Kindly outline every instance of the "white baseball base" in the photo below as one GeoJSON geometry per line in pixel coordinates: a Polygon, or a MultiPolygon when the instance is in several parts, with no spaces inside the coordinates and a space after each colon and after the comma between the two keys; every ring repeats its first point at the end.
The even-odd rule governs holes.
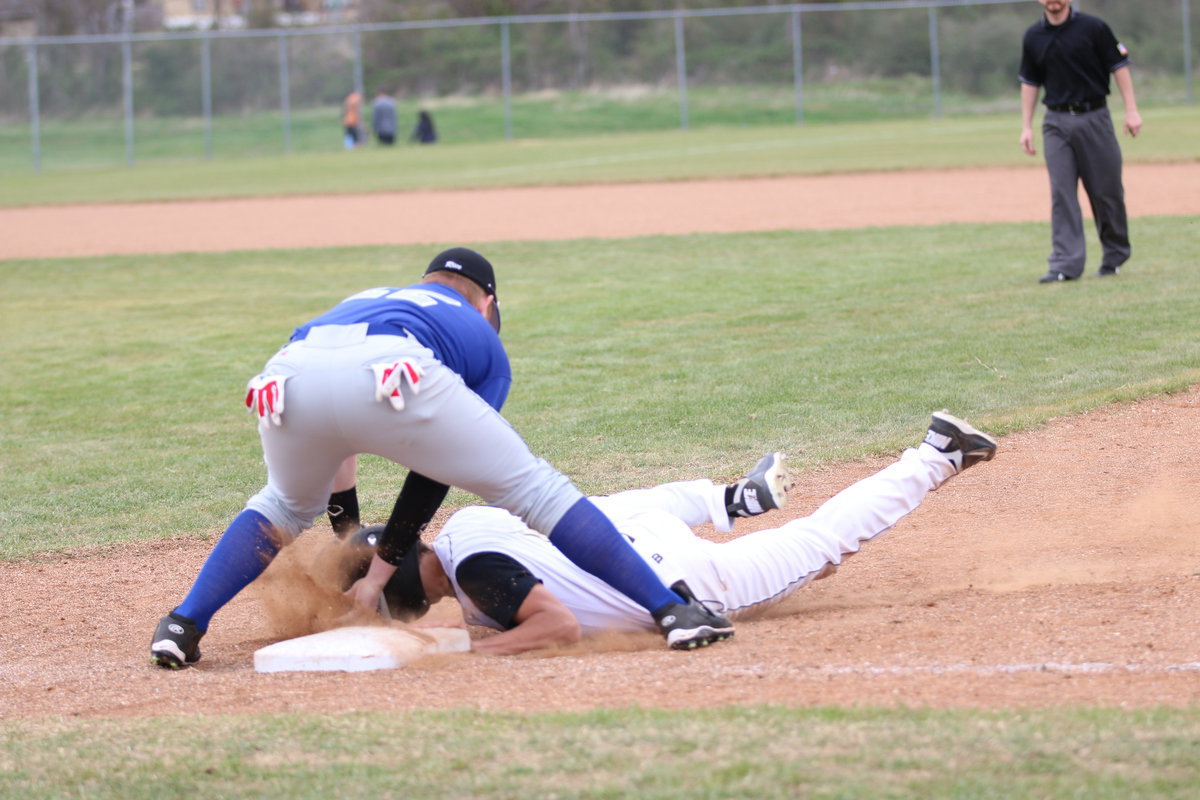
{"type": "Polygon", "coordinates": [[[355,672],[400,668],[421,656],[434,653],[466,652],[471,648],[467,630],[455,628],[424,628],[417,632],[399,628],[356,626],[336,629],[283,641],[261,648],[254,653],[255,671],[265,673],[292,671],[332,671],[355,672]]]}

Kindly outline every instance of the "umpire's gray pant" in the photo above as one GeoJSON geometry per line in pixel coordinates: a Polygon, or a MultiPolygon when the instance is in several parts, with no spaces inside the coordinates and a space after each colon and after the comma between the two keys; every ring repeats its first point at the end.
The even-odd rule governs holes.
{"type": "Polygon", "coordinates": [[[1078,189],[1081,180],[1090,201],[1102,251],[1101,267],[1119,267],[1127,261],[1131,253],[1122,179],[1122,157],[1109,110],[1103,109],[1075,115],[1065,112],[1047,111],[1043,122],[1044,154],[1050,180],[1052,203],[1052,251],[1048,260],[1050,270],[1074,278],[1081,277],[1085,269],[1086,249],[1078,189]]]}

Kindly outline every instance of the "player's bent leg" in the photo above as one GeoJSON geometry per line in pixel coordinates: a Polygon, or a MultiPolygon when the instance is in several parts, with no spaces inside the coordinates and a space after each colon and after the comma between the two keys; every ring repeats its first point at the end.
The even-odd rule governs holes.
{"type": "Polygon", "coordinates": [[[259,513],[246,509],[230,524],[205,562],[183,602],[159,622],[151,643],[151,663],[176,670],[200,659],[199,640],[207,629],[213,615],[259,575],[278,551],[279,545],[270,522],[259,513]]]}
{"type": "Polygon", "coordinates": [[[741,480],[729,485],[718,485],[706,479],[665,483],[651,488],[626,490],[606,497],[593,498],[604,513],[620,515],[649,510],[663,511],[679,519],[689,528],[711,523],[718,532],[732,532],[734,518],[754,516],[785,507],[788,494],[794,482],[787,470],[785,453],[767,453],[741,480]]]}
{"type": "Polygon", "coordinates": [[[285,428],[259,425],[264,455],[268,469],[268,485],[248,501],[245,509],[232,521],[205,562],[182,603],[160,622],[152,641],[151,660],[155,665],[177,669],[200,659],[198,644],[215,614],[263,572],[283,545],[311,526],[317,516],[325,511],[332,480],[346,453],[316,446],[304,435],[307,425],[321,426],[308,409],[302,379],[293,380],[285,428]]]}
{"type": "Polygon", "coordinates": [[[680,520],[688,529],[688,535],[693,536],[689,528],[711,523],[718,532],[730,532],[733,527],[726,506],[726,485],[718,485],[707,479],[672,482],[649,488],[625,490],[608,496],[592,498],[598,507],[612,518],[644,511],[663,511],[680,520]]]}
{"type": "Polygon", "coordinates": [[[325,511],[334,475],[348,453],[323,448],[305,435],[308,430],[322,430],[320,400],[314,402],[303,375],[293,375],[288,385],[289,399],[283,426],[260,423],[259,429],[268,470],[268,485],[248,501],[242,512],[230,523],[205,562],[181,604],[159,622],[151,643],[151,663],[174,670],[200,660],[199,640],[207,630],[214,615],[264,571],[284,544],[312,525],[317,515],[325,511]]]}

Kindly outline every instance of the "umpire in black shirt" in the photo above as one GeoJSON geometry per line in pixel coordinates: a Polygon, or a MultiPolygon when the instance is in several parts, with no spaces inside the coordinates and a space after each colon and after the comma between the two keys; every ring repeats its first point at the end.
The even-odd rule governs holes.
{"type": "Polygon", "coordinates": [[[1079,279],[1084,273],[1086,256],[1082,216],[1078,198],[1080,179],[1089,198],[1103,252],[1098,275],[1115,276],[1131,254],[1122,179],[1122,157],[1107,104],[1110,73],[1121,94],[1125,111],[1124,128],[1132,137],[1138,134],[1143,124],[1136,105],[1127,52],[1103,20],[1071,9],[1071,0],[1038,0],[1044,10],[1043,18],[1025,32],[1020,70],[1022,119],[1021,146],[1028,155],[1036,155],[1032,127],[1039,91],[1044,88],[1043,142],[1052,195],[1052,251],[1048,259],[1049,270],[1039,281],[1045,283],[1079,279]]]}

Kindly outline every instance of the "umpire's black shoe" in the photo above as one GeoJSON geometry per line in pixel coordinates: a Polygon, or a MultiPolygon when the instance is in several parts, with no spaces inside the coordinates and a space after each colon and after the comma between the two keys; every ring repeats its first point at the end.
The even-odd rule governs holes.
{"type": "Polygon", "coordinates": [[[694,596],[685,582],[681,580],[669,587],[685,600],[684,604],[670,603],[654,612],[652,616],[672,649],[690,650],[733,637],[734,628],[728,619],[710,610],[694,596]]]}
{"type": "Polygon", "coordinates": [[[1060,272],[1053,271],[1049,271],[1039,279],[1039,283],[1050,283],[1076,280],[1076,278],[1060,272]]]}
{"type": "Polygon", "coordinates": [[[1102,277],[1115,276],[1120,274],[1120,266],[1101,266],[1097,272],[1097,276],[1102,277]]]}
{"type": "Polygon", "coordinates": [[[791,480],[786,467],[786,456],[782,453],[776,452],[765,455],[748,474],[730,487],[727,496],[728,500],[726,510],[730,517],[750,517],[781,508],[786,504],[787,492],[791,487],[791,480]]]}
{"type": "Polygon", "coordinates": [[[204,633],[198,630],[192,620],[172,612],[159,621],[151,645],[151,663],[160,667],[178,670],[201,659],[201,654],[198,644],[204,633]]]}
{"type": "Polygon", "coordinates": [[[932,420],[924,441],[945,455],[954,466],[957,473],[981,461],[991,460],[996,452],[997,442],[991,437],[958,418],[944,410],[933,413],[932,420]]]}

